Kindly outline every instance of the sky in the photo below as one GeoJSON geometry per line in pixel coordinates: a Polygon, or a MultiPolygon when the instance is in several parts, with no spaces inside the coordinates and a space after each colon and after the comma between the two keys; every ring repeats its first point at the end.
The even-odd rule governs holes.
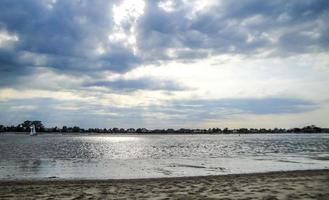
{"type": "Polygon", "coordinates": [[[273,1],[255,0],[234,1],[228,0],[92,0],[1,0],[0,5],[0,124],[9,125],[21,123],[25,120],[40,120],[47,126],[71,126],[109,128],[113,127],[176,128],[225,128],[252,128],[299,127],[312,124],[323,127],[329,127],[329,2],[325,0],[277,0],[273,1]]]}

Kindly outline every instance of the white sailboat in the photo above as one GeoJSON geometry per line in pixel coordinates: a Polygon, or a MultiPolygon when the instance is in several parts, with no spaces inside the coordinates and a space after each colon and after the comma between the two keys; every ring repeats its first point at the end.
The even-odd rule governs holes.
{"type": "Polygon", "coordinates": [[[36,131],[35,126],[33,123],[30,127],[30,136],[32,136],[36,135],[36,131]]]}

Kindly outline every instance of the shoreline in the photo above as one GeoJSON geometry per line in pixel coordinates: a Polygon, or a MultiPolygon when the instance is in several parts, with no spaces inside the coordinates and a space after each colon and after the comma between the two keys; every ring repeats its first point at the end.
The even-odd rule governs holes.
{"type": "Polygon", "coordinates": [[[178,199],[182,198],[193,199],[238,199],[238,198],[251,199],[329,199],[329,168],[322,170],[313,170],[287,171],[260,173],[219,175],[213,176],[182,177],[170,178],[130,179],[85,180],[49,180],[27,181],[0,181],[0,199],[21,199],[27,196],[32,199],[42,199],[61,198],[80,199],[97,198],[104,199],[131,198],[154,199],[178,199]]]}
{"type": "Polygon", "coordinates": [[[10,185],[33,184],[57,184],[55,183],[62,184],[66,183],[70,184],[79,183],[83,184],[94,183],[117,183],[134,182],[163,181],[188,180],[198,179],[219,178],[235,178],[239,177],[260,176],[279,176],[288,174],[293,175],[310,174],[315,174],[319,173],[320,174],[327,173],[329,177],[329,169],[311,169],[309,170],[302,170],[280,171],[261,172],[251,173],[227,174],[216,175],[196,176],[167,177],[145,178],[118,179],[59,179],[55,178],[33,179],[30,180],[26,179],[4,180],[0,180],[0,186],[5,185],[10,185]]]}
{"type": "MultiPolygon", "coordinates": [[[[315,135],[320,134],[325,135],[329,134],[329,132],[316,132],[312,133],[304,132],[274,132],[254,133],[91,133],[87,132],[83,133],[83,132],[79,133],[75,132],[37,132],[36,136],[41,135],[59,135],[64,136],[66,135],[71,136],[69,135],[76,136],[137,136],[158,135],[237,135],[241,136],[246,135],[258,135],[262,134],[271,135],[285,135],[289,134],[296,135],[308,135],[306,134],[315,135]]],[[[30,132],[0,132],[0,136],[3,135],[25,135],[29,136],[30,132]]]]}

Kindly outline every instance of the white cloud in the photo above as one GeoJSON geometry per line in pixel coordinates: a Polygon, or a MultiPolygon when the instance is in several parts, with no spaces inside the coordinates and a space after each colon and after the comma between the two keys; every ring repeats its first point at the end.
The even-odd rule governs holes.
{"type": "Polygon", "coordinates": [[[109,34],[108,39],[112,42],[118,42],[122,43],[126,47],[131,48],[134,54],[138,53],[137,52],[136,39],[136,31],[137,21],[140,16],[144,13],[145,2],[142,0],[136,0],[132,1],[126,0],[119,5],[113,5],[112,9],[114,22],[115,24],[113,29],[111,33],[109,34]]]}
{"type": "Polygon", "coordinates": [[[161,1],[158,3],[158,7],[162,9],[167,12],[171,12],[175,10],[175,2],[171,0],[164,0],[166,1],[161,1]]]}
{"type": "Polygon", "coordinates": [[[199,123],[197,126],[206,128],[209,127],[219,127],[240,128],[244,127],[245,128],[287,128],[302,127],[306,125],[311,125],[311,124],[322,127],[328,127],[327,121],[327,117],[329,110],[329,106],[328,104],[318,109],[312,111],[300,113],[278,114],[265,114],[261,115],[257,114],[246,114],[240,113],[237,115],[233,115],[229,117],[223,119],[217,120],[207,120],[209,121],[199,123]]]}
{"type": "Polygon", "coordinates": [[[48,9],[52,10],[57,2],[57,0],[42,0],[42,1],[47,9],[48,9]]]}
{"type": "Polygon", "coordinates": [[[0,30],[0,48],[5,48],[9,46],[14,43],[19,41],[19,37],[15,34],[14,33],[10,33],[6,30],[0,30]]]}
{"type": "Polygon", "coordinates": [[[316,101],[324,100],[329,98],[328,91],[325,86],[329,84],[328,75],[329,77],[328,59],[328,55],[324,54],[306,54],[293,57],[281,58],[267,58],[232,56],[228,55],[224,56],[215,56],[211,58],[202,59],[194,63],[168,62],[161,65],[150,65],[137,68],[121,76],[126,79],[134,79],[144,77],[152,77],[155,79],[166,79],[177,80],[182,84],[192,89],[184,92],[194,97],[212,99],[229,98],[258,98],[278,96],[293,97],[308,99],[316,101]]]}
{"type": "Polygon", "coordinates": [[[197,17],[197,15],[203,12],[207,12],[212,7],[220,5],[221,1],[219,0],[192,0],[194,1],[187,0],[183,0],[184,4],[190,9],[190,13],[185,17],[188,17],[190,19],[197,17]]]}

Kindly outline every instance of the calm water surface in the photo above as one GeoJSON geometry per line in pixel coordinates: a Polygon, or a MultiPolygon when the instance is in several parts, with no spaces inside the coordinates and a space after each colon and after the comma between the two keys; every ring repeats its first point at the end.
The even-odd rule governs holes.
{"type": "Polygon", "coordinates": [[[94,135],[60,135],[46,134],[33,137],[27,135],[1,134],[0,139],[0,180],[28,179],[113,179],[171,177],[228,174],[307,169],[322,169],[329,168],[329,134],[284,134],[226,135],[118,135],[114,136],[94,135]]]}

